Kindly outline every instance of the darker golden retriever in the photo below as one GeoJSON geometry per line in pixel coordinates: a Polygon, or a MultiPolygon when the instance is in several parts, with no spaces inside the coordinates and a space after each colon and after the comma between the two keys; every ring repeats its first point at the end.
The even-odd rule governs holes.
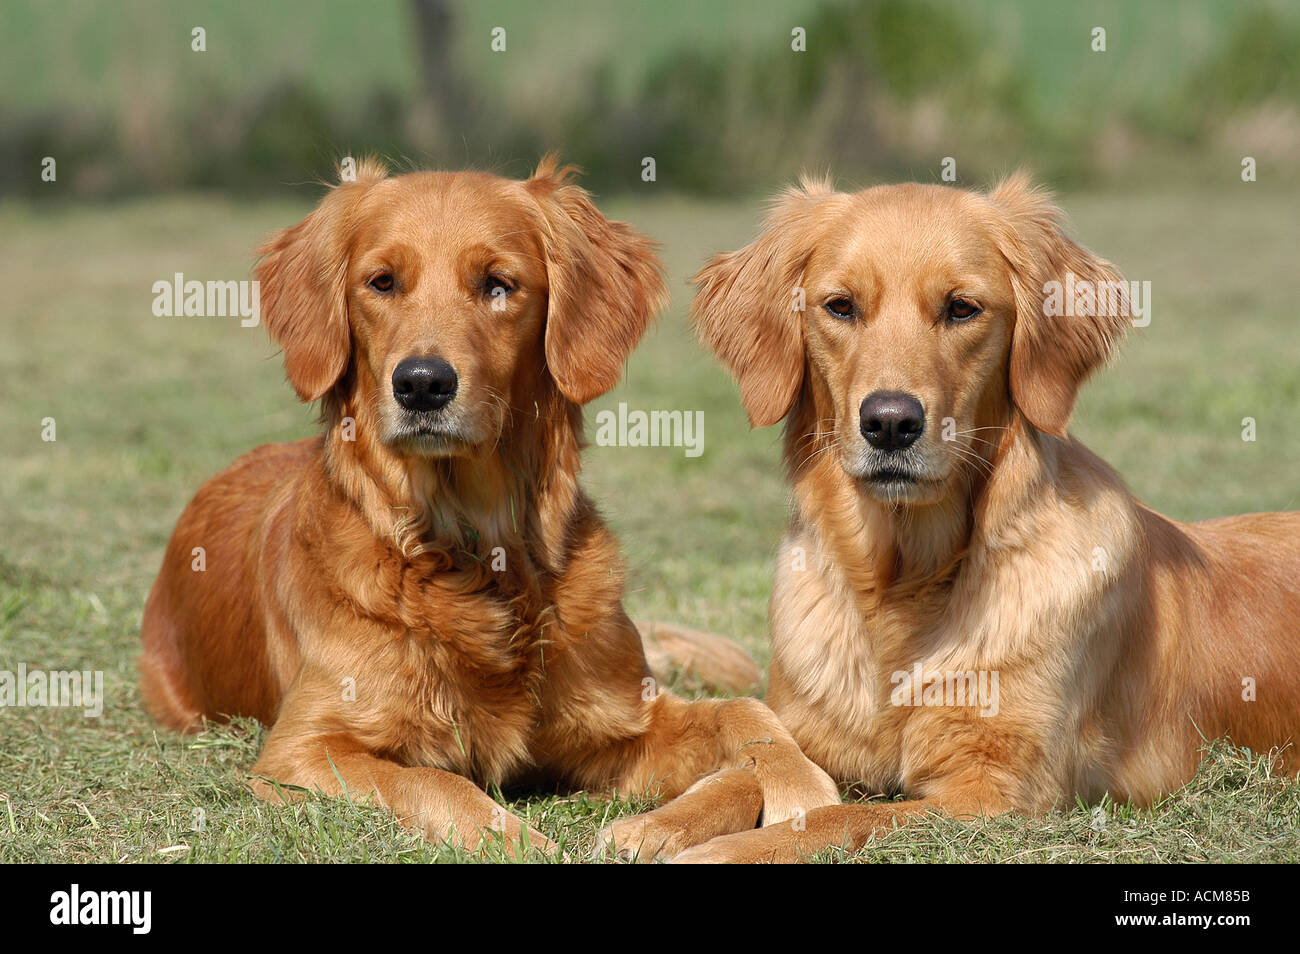
{"type": "MultiPolygon", "coordinates": [[[[205,485],[180,517],[144,614],[141,690],[146,706],[160,722],[180,730],[239,714],[272,726],[255,769],[259,794],[291,797],[290,786],[373,799],[428,835],[477,850],[489,836],[550,849],[547,839],[496,804],[482,787],[524,782],[674,795],[689,788],[734,794],[721,816],[701,816],[689,840],[763,821],[776,822],[840,800],[831,779],[804,757],[770,711],[754,699],[686,701],[656,688],[637,632],[622,608],[623,577],[615,542],[577,483],[584,403],[610,390],[665,292],[651,244],[624,224],[608,221],[552,161],[523,183],[483,173],[415,173],[392,178],[372,161],[331,191],[305,220],[270,239],[257,270],[268,331],[283,348],[287,376],[302,400],[322,402],[323,430],[317,438],[257,448],[205,485]]],[[[625,854],[672,852],[684,844],[631,823],[602,834],[625,854]]]]}
{"type": "MultiPolygon", "coordinates": [[[[756,427],[785,420],[785,460],[794,493],[794,517],[780,549],[770,610],[773,655],[767,700],[808,755],[838,781],[910,800],[825,807],[787,824],[722,836],[678,856],[679,861],[789,861],[828,845],[854,846],[918,812],[941,811],[960,816],[1043,809],[1103,796],[1146,804],[1191,778],[1204,740],[1226,736],[1259,752],[1290,745],[1300,733],[1300,513],[1256,514],[1185,525],[1137,502],[1109,467],[1066,433],[1077,390],[1124,334],[1136,303],[1114,268],[1065,237],[1057,207],[1019,175],[987,195],[940,186],[900,185],[843,194],[814,182],[783,196],[753,244],[717,258],[699,273],[693,312],[700,337],[738,378],[745,407],[756,427]]],[[[695,794],[693,812],[706,814],[708,793],[695,794]]],[[[1295,749],[1283,748],[1282,764],[1296,769],[1295,749]]],[[[671,816],[687,806],[675,802],[651,815],[671,816]]]]}

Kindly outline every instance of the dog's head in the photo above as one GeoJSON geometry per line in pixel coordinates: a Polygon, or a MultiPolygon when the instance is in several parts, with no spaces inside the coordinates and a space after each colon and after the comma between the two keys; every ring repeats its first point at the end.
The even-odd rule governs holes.
{"type": "Polygon", "coordinates": [[[420,457],[475,456],[494,446],[514,411],[533,415],[539,388],[550,387],[579,405],[609,391],[665,294],[660,265],[651,243],[622,223],[608,221],[550,157],[524,182],[478,172],[420,172],[391,177],[377,161],[361,162],[354,180],[336,185],[304,221],[273,236],[261,250],[257,270],[267,330],[283,349],[287,376],[302,400],[334,400],[373,410],[380,441],[398,454],[420,457]]]}
{"type": "Polygon", "coordinates": [[[873,497],[893,502],[924,503],[940,499],[977,458],[990,460],[1013,413],[1047,434],[1064,435],[1078,389],[1088,374],[1104,360],[1126,325],[1127,300],[1056,315],[1049,292],[1053,281],[1072,288],[1099,285],[1123,295],[1114,269],[1068,239],[1060,228],[1061,212],[1020,174],[986,195],[946,187],[908,184],[844,194],[810,181],[778,198],[757,240],[739,251],[718,256],[693,279],[698,288],[692,311],[697,333],[738,379],[751,424],[765,427],[786,417],[802,393],[807,396],[814,425],[827,431],[844,470],[873,497]]]}

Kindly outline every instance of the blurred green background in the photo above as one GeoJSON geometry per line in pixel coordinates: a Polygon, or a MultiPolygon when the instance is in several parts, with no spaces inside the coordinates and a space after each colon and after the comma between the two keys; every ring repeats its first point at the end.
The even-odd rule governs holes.
{"type": "Polygon", "coordinates": [[[594,187],[606,194],[639,188],[642,157],[655,157],[662,186],[695,193],[732,194],[768,188],[802,166],[831,166],[848,179],[935,178],[940,157],[954,155],[963,181],[981,181],[1025,160],[1060,185],[1222,174],[1231,158],[1252,154],[1275,175],[1296,176],[1300,139],[1300,5],[1279,0],[1094,0],[1069,4],[975,0],[732,0],[647,2],[456,0],[287,0],[253,6],[191,0],[130,0],[123,2],[5,0],[0,18],[0,190],[37,193],[39,158],[60,157],[74,194],[106,195],[182,187],[263,192],[331,173],[335,156],[371,150],[418,165],[482,165],[520,174],[539,153],[558,148],[584,166],[594,187]],[[807,53],[791,51],[791,30],[806,30],[807,53]],[[1106,28],[1106,52],[1092,51],[1091,29],[1106,28]],[[206,30],[206,53],[190,49],[194,27],[206,30]],[[505,29],[505,51],[492,51],[492,30],[505,29]]]}

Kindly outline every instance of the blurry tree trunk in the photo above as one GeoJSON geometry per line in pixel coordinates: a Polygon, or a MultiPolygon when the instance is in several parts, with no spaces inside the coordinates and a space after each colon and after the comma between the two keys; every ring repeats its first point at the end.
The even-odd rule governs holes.
{"type": "Polygon", "coordinates": [[[454,32],[454,18],[449,0],[412,0],[416,31],[417,52],[425,101],[434,113],[434,122],[445,131],[462,129],[468,110],[464,87],[456,73],[452,55],[452,40],[454,32]]]}

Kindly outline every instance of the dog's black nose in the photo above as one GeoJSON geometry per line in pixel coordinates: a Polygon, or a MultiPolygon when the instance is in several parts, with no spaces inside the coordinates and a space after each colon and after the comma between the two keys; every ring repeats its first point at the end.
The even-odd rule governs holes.
{"type": "Polygon", "coordinates": [[[394,397],[403,408],[418,411],[431,411],[441,408],[450,402],[458,388],[458,379],[455,371],[449,363],[439,358],[406,358],[398,364],[392,375],[392,385],[394,397]]]}
{"type": "Polygon", "coordinates": [[[872,447],[886,451],[893,451],[907,448],[919,438],[924,429],[924,410],[920,402],[913,396],[900,392],[878,391],[865,398],[860,407],[860,426],[863,436],[872,447]]]}

